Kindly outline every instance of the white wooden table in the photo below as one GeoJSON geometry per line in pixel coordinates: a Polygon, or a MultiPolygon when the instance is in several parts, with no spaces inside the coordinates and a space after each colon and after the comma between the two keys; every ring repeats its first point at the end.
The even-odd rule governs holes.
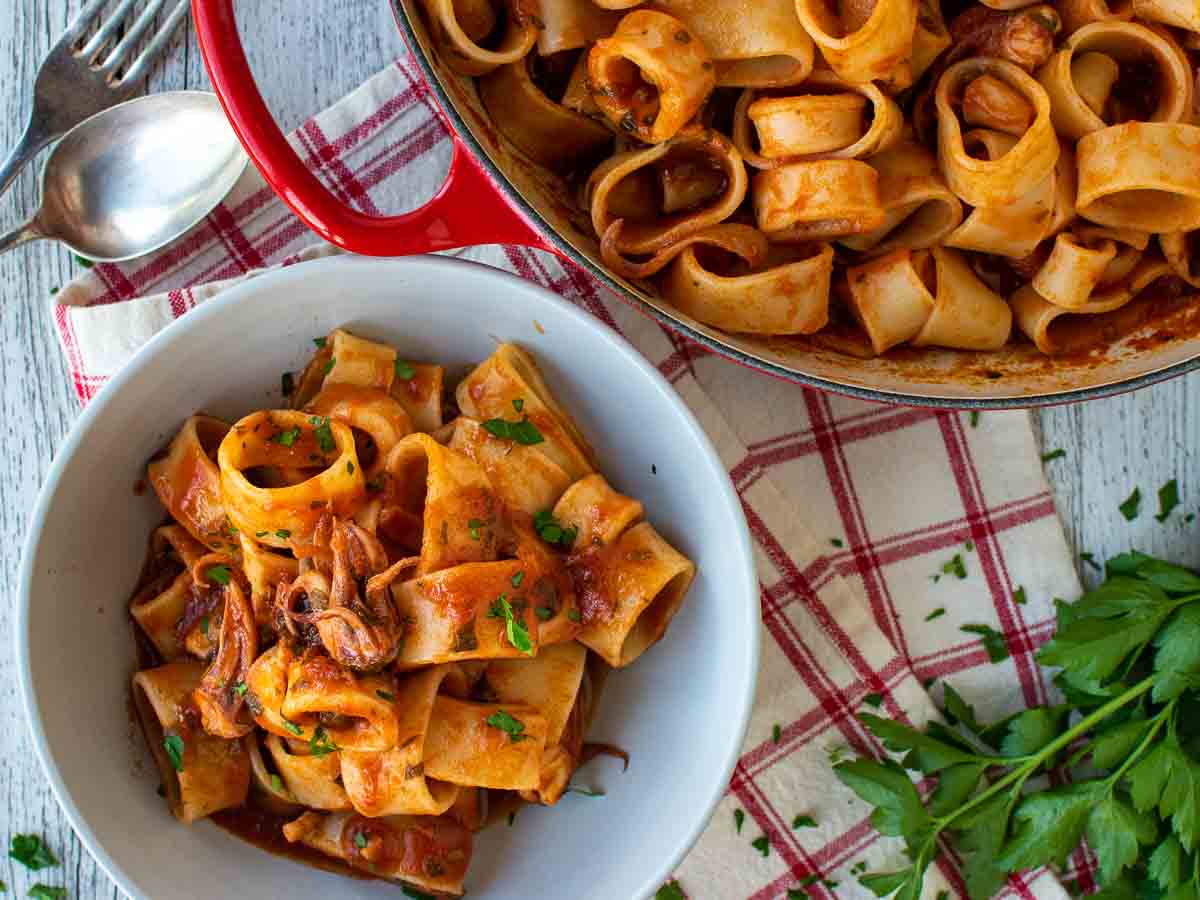
{"type": "MultiPolygon", "coordinates": [[[[41,881],[66,885],[74,898],[120,897],[120,893],[84,851],[59,810],[34,759],[18,697],[10,647],[17,567],[29,512],[53,456],[78,412],[49,316],[51,291],[69,280],[77,264],[57,245],[34,245],[0,257],[0,586],[0,837],[5,847],[12,832],[41,832],[65,865],[42,873],[41,881]]],[[[1051,409],[1038,413],[1046,450],[1062,448],[1067,456],[1048,464],[1061,515],[1074,548],[1102,557],[1132,546],[1200,565],[1200,546],[1195,539],[1200,522],[1186,526],[1180,513],[1164,526],[1145,513],[1134,524],[1123,521],[1116,508],[1135,486],[1141,486],[1145,508],[1155,506],[1154,492],[1169,478],[1178,478],[1186,511],[1200,511],[1200,393],[1199,373],[1134,394],[1080,406],[1051,409]]],[[[303,2],[244,0],[238,5],[239,19],[259,82],[279,120],[288,127],[339,98],[395,56],[403,47],[385,0],[322,0],[303,2]]],[[[8,0],[0,21],[0,146],[13,145],[28,114],[29,92],[37,65],[77,7],[79,0],[8,0]]],[[[190,88],[210,89],[190,25],[148,83],[149,91],[190,88]]],[[[14,223],[35,208],[37,176],[32,166],[0,202],[1,221],[14,223]]],[[[35,879],[18,865],[2,857],[0,876],[16,897],[23,897],[35,879]]]]}

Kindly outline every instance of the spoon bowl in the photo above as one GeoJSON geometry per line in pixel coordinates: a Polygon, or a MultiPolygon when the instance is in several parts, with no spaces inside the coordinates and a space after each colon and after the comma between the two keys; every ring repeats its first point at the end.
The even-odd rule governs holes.
{"type": "Polygon", "coordinates": [[[42,208],[24,225],[0,237],[0,253],[33,239],[58,239],[83,258],[104,262],[120,261],[152,252],[192,228],[225,197],[245,169],[247,158],[213,93],[183,91],[148,95],[108,108],[76,126],[56,144],[42,171],[42,208]]]}

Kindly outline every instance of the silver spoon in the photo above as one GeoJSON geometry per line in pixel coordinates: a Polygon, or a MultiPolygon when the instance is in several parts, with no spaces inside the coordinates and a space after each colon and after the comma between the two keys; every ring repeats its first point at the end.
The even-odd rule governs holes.
{"type": "Polygon", "coordinates": [[[94,115],[70,130],[55,146],[42,171],[42,208],[24,224],[0,237],[0,253],[35,239],[59,239],[80,257],[103,262],[121,261],[151,252],[189,230],[224,198],[245,169],[247,159],[214,94],[185,91],[155,94],[127,101],[94,115]]]}

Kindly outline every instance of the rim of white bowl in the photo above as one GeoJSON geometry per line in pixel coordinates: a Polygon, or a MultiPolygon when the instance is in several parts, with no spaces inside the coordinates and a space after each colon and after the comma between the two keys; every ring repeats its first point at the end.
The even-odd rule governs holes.
{"type": "Polygon", "coordinates": [[[33,553],[44,526],[51,498],[69,460],[73,458],[88,431],[128,381],[134,379],[147,364],[208,319],[217,316],[247,296],[266,290],[275,290],[317,268],[336,268],[344,266],[427,267],[436,276],[439,271],[468,267],[509,290],[526,292],[533,302],[551,306],[580,322],[597,340],[608,343],[647,378],[662,397],[680,413],[706,461],[721,474],[718,494],[736,526],[734,540],[745,578],[749,641],[742,671],[735,673],[743,685],[743,703],[738,721],[727,731],[720,778],[715,780],[703,805],[703,813],[641,889],[640,897],[649,897],[666,881],[703,832],[725,792],[738,759],[754,703],[761,644],[757,573],[754,566],[750,536],[739,498],[717,452],[689,408],[658,371],[621,335],[545,288],[502,270],[469,260],[427,255],[388,259],[343,256],[306,261],[261,275],[226,291],[187,312],[149,340],[84,409],[59,448],[39,492],[30,519],[18,574],[19,584],[14,638],[21,703],[37,758],[58,803],[84,847],[121,890],[135,899],[145,896],[120,864],[108,854],[76,805],[53,759],[34,699],[29,653],[29,616],[33,553]]]}

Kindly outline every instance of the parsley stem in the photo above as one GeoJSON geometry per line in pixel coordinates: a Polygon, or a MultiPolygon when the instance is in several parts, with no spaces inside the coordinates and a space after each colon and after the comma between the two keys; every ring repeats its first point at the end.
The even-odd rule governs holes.
{"type": "Polygon", "coordinates": [[[1155,716],[1150,727],[1142,740],[1119,768],[1107,779],[1109,788],[1113,787],[1130,767],[1137,762],[1161,729],[1164,724],[1170,722],[1173,730],[1174,726],[1174,711],[1178,698],[1173,698],[1164,709],[1155,716]]]}
{"type": "Polygon", "coordinates": [[[1025,780],[1046,760],[1115,712],[1153,688],[1156,678],[1151,675],[1089,714],[1037,752],[1024,758],[1025,762],[1012,770],[991,786],[970,799],[967,803],[943,817],[933,819],[934,831],[931,839],[962,814],[980,805],[1014,784],[1025,780]]]}

